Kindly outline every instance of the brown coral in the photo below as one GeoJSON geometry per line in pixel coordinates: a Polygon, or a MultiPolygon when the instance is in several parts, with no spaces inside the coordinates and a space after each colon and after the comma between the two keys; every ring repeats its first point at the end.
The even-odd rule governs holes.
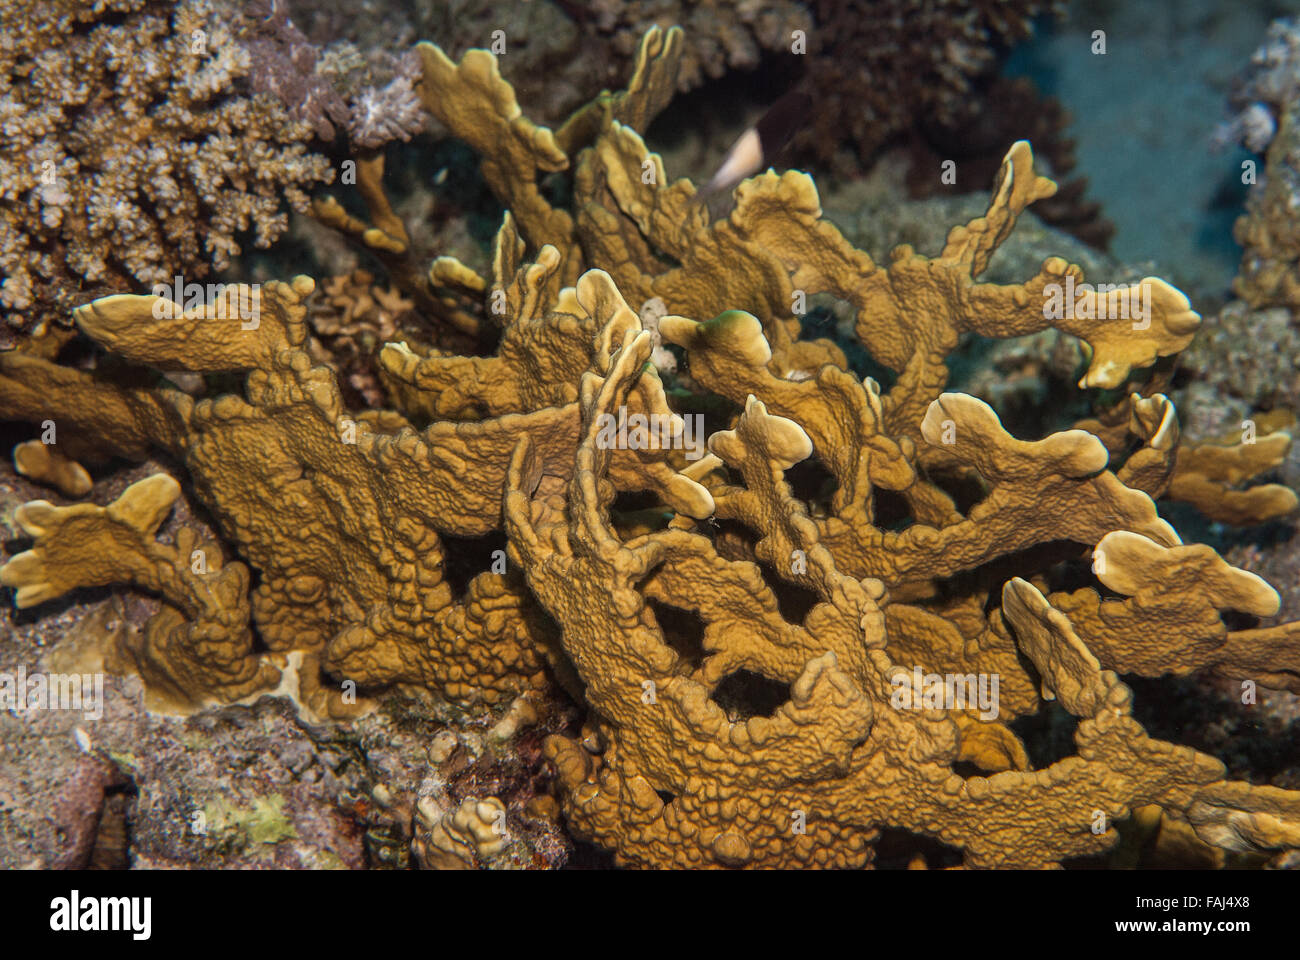
{"type": "MultiPolygon", "coordinates": [[[[312,366],[306,351],[302,299],[313,287],[304,277],[293,285],[273,284],[263,291],[258,329],[238,333],[238,321],[222,320],[215,307],[183,312],[177,304],[168,319],[156,319],[153,296],[101,299],[77,314],[86,333],[125,356],[198,371],[250,370],[247,400],[230,395],[198,402],[167,388],[125,391],[112,383],[70,370],[76,384],[58,399],[43,395],[41,381],[60,369],[35,358],[8,355],[1,390],[6,408],[20,414],[38,410],[61,424],[81,423],[80,440],[65,441],[70,449],[89,455],[159,446],[181,460],[216,511],[223,532],[262,574],[252,600],[252,618],[270,650],[320,656],[339,677],[364,687],[407,681],[433,686],[453,699],[496,698],[541,681],[543,658],[536,645],[545,632],[507,576],[486,572],[471,582],[465,598],[454,598],[442,574],[444,554],[437,530],[461,537],[481,536],[497,525],[499,483],[513,438],[521,431],[549,432],[563,448],[561,425],[570,414],[562,409],[478,425],[443,424],[423,439],[394,414],[369,423],[348,418],[330,372],[312,366]]],[[[52,581],[27,561],[5,567],[6,581],[26,590],[19,602],[55,595],[77,584],[73,575],[52,581]]],[[[237,698],[247,692],[214,674],[185,692],[191,700],[237,698]]],[[[117,581],[158,589],[118,555],[117,581]]],[[[36,551],[58,551],[58,527],[40,524],[36,551]]],[[[225,627],[229,638],[248,629],[247,612],[225,627]]],[[[154,682],[176,683],[172,670],[144,671],[154,682]]],[[[167,646],[184,651],[190,645],[168,633],[167,646]]],[[[208,576],[217,570],[216,557],[207,558],[208,576]]]]}
{"type": "MultiPolygon", "coordinates": [[[[1300,637],[1295,624],[1258,628],[1237,623],[1277,611],[1273,589],[1204,547],[1184,545],[1152,499],[1182,486],[1194,502],[1253,479],[1290,440],[1283,435],[1257,450],[1180,450],[1173,408],[1141,371],[1187,346],[1200,320],[1181,293],[1154,277],[1112,289],[1085,289],[1080,269],[1054,257],[1020,285],[978,281],[1025,207],[1054,193],[1023,142],[1006,153],[986,214],[954,229],[934,259],[902,246],[879,266],[822,218],[816,188],[805,174],[767,172],[742,184],[730,216],[711,224],[686,180],[671,181],[638,132],[668,100],[681,34],[649,32],[627,91],[603,96],[554,132],[526,120],[490,54],[471,51],[458,63],[423,45],[423,101],[455,135],[485,152],[484,177],[513,208],[497,235],[490,278],[447,260],[422,276],[408,259],[395,261],[434,301],[449,285],[484,297],[474,310],[443,300],[447,315],[502,331],[494,356],[464,357],[418,344],[388,344],[379,362],[401,409],[349,416],[330,371],[310,366],[304,301],[315,285],[304,277],[187,311],[154,297],[111,296],[76,311],[80,329],[126,362],[201,372],[246,372],[245,393],[199,400],[112,369],[74,370],[33,355],[0,356],[0,403],[28,420],[55,419],[66,455],[83,459],[161,447],[185,466],[219,527],[261,582],[242,602],[243,562],[183,568],[188,541],[166,549],[152,537],[174,487],[153,477],[109,507],[29,505],[21,517],[35,542],[0,574],[29,604],[84,583],[132,582],[161,593],[166,604],[133,661],[150,682],[193,700],[240,698],[300,673],[322,711],[342,711],[334,682],[422,684],[453,700],[502,699],[545,682],[550,665],[591,708],[582,735],[548,740],[568,827],[637,866],[868,866],[883,828],[899,828],[958,848],[968,866],[1052,866],[1114,846],[1117,821],[1153,803],[1208,845],[1267,854],[1295,847],[1300,795],[1228,780],[1219,760],[1146,735],[1117,671],[1156,675],[1198,670],[1300,690],[1300,637]],[[1133,391],[1096,423],[1030,440],[1012,437],[986,403],[946,390],[945,357],[964,332],[1007,338],[1054,327],[1088,344],[1083,386],[1133,391]],[[702,458],[691,460],[636,307],[659,298],[658,335],[683,350],[691,381],[733,403],[702,458]],[[889,390],[851,374],[836,344],[801,339],[800,302],[825,292],[857,310],[856,335],[898,379],[889,390]],[[1041,711],[1048,698],[1078,719],[1076,755],[1037,768],[1011,721],[1041,711]],[[445,577],[450,540],[506,532],[509,564],[475,576],[459,597],[445,577]],[[573,209],[555,208],[537,185],[544,173],[573,170],[573,209]],[[830,476],[818,490],[796,497],[792,474],[811,459],[830,476]],[[234,299],[257,301],[256,324],[231,320],[234,299]],[[1078,290],[1064,313],[1051,308],[1065,286],[1078,290]],[[254,626],[271,654],[255,653],[245,640],[254,626]],[[628,510],[617,497],[634,491],[648,507],[628,510]],[[617,420],[644,432],[610,436],[617,420]]],[[[495,849],[487,800],[446,818],[428,816],[425,856],[469,862],[495,849]]],[[[406,233],[373,188],[374,227],[350,225],[378,249],[406,233]]],[[[1241,500],[1250,516],[1277,513],[1283,496],[1266,488],[1241,500]]]]}
{"type": "MultiPolygon", "coordinates": [[[[1040,866],[1107,848],[1115,837],[1106,825],[1138,802],[1153,801],[1183,815],[1225,792],[1234,810],[1258,803],[1273,815],[1272,827],[1250,835],[1217,828],[1232,815],[1208,816],[1201,835],[1231,847],[1284,847],[1300,806],[1297,795],[1222,782],[1223,766],[1210,757],[1151,740],[1131,718],[1129,691],[1092,656],[1066,619],[1030,583],[1014,578],[1003,589],[1002,608],[1047,692],[1082,720],[1076,738],[1081,754],[1041,770],[1010,770],[1000,757],[993,776],[960,777],[951,770],[960,757],[997,757],[997,751],[962,749],[968,735],[946,710],[930,710],[895,659],[887,593],[879,581],[842,575],[802,504],[791,496],[782,472],[812,451],[812,443],[795,422],[772,416],[752,397],[734,432],[714,435],[709,446],[743,474],[747,488],[726,493],[768,519],[763,529],[805,554],[804,579],[819,599],[801,624],[787,622],[753,563],[722,559],[705,536],[680,528],[624,541],[608,526],[609,488],[601,483],[609,456],[596,441],[595,416],[616,407],[649,352],[646,336],[628,337],[609,378],[584,377],[584,439],[567,499],[536,492],[539,475],[529,444],[520,444],[512,462],[507,508],[512,546],[524,559],[532,589],[559,620],[592,704],[602,718],[596,752],[560,737],[548,745],[567,794],[566,812],[578,833],[613,847],[623,863],[651,866],[860,866],[871,861],[870,845],[884,825],[925,833],[964,849],[968,866],[1040,866]],[[789,698],[768,717],[729,718],[712,699],[720,681],[741,668],[789,685],[789,698]],[[660,629],[650,599],[697,610],[704,623],[703,660],[695,667],[673,652],[660,629]],[[597,588],[575,592],[575,581],[597,588]]],[[[1007,713],[1037,706],[1033,692],[1023,707],[1003,703],[1007,713]]]]}

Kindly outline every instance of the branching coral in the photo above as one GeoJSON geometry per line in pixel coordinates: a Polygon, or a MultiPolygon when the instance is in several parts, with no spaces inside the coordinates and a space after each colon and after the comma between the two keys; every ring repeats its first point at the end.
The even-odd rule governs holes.
{"type": "MultiPolygon", "coordinates": [[[[521,431],[549,431],[562,446],[563,410],[473,426],[442,425],[432,448],[394,415],[360,423],[347,419],[331,374],[312,366],[305,351],[302,299],[313,287],[305,278],[293,285],[271,285],[263,295],[259,328],[240,335],[238,321],[219,321],[216,308],[185,312],[176,306],[173,319],[156,320],[153,297],[119,297],[98,301],[77,315],[83,329],[122,355],[189,370],[251,370],[246,401],[230,395],[199,402],[169,389],[127,391],[85,374],[52,405],[38,382],[58,369],[28,357],[6,356],[5,408],[17,412],[44,409],[58,421],[90,427],[83,442],[67,444],[82,457],[99,451],[98,429],[117,452],[159,445],[181,460],[220,516],[223,531],[262,574],[252,604],[260,635],[271,650],[323,654],[330,668],[363,687],[406,680],[440,688],[451,698],[495,697],[539,676],[541,665],[534,641],[542,629],[504,577],[486,572],[455,602],[442,574],[443,552],[436,529],[459,536],[480,536],[495,527],[499,483],[513,438],[521,431]],[[100,400],[87,418],[87,398],[100,400]]],[[[18,602],[78,585],[71,579],[53,581],[30,561],[13,561],[4,577],[27,591],[18,602]]],[[[184,692],[189,700],[242,696],[214,675],[184,692]]],[[[122,563],[118,581],[153,586],[122,563]]],[[[37,554],[56,548],[37,537],[37,554]]],[[[161,679],[174,683],[176,670],[163,669],[161,679]]],[[[174,645],[202,661],[202,651],[174,645]]]]}
{"type": "Polygon", "coordinates": [[[377,49],[370,58],[380,63],[369,63],[356,48],[344,41],[320,52],[290,19],[287,0],[253,0],[246,8],[245,34],[253,63],[250,84],[254,92],[268,92],[283,102],[295,121],[309,124],[321,140],[333,140],[338,126],[344,128],[353,146],[373,150],[395,140],[407,141],[423,128],[425,119],[412,85],[418,69],[414,57],[397,57],[377,49]]]}
{"type": "MultiPolygon", "coordinates": [[[[1076,738],[1081,754],[1043,770],[1007,769],[1020,756],[999,746],[1016,742],[1005,726],[960,724],[946,710],[898,710],[899,661],[917,652],[893,634],[923,634],[895,609],[880,581],[842,575],[802,504],[791,496],[782,474],[814,446],[795,422],[769,414],[752,398],[734,430],[713,435],[709,447],[744,475],[745,487],[715,496],[719,516],[763,517],[772,555],[791,545],[806,557],[805,582],[819,598],[801,624],[787,622],[753,562],[724,560],[705,536],[680,528],[624,540],[609,525],[610,487],[601,483],[608,455],[596,442],[595,418],[618,404],[648,352],[646,337],[628,339],[610,378],[584,377],[584,436],[565,511],[563,498],[533,494],[538,475],[527,443],[514,453],[507,505],[512,544],[524,560],[533,590],[558,619],[601,724],[599,754],[559,737],[549,743],[568,797],[566,811],[577,832],[613,847],[624,863],[664,866],[859,866],[871,860],[870,844],[884,825],[927,834],[964,849],[968,866],[1040,866],[1107,848],[1114,834],[1091,829],[1096,817],[1121,818],[1134,804],[1154,802],[1181,816],[1211,795],[1236,791],[1237,810],[1256,804],[1292,823],[1300,811],[1300,796],[1223,783],[1223,766],[1210,757],[1151,740],[1130,716],[1130,692],[1090,653],[1071,625],[1031,584],[1016,577],[1002,589],[1002,610],[1045,689],[1082,720],[1076,738]],[[789,699],[769,717],[731,718],[710,698],[724,677],[742,668],[790,685],[789,699]],[[649,600],[695,609],[704,622],[703,661],[694,668],[668,647],[649,600]],[[995,774],[963,778],[952,771],[959,758],[974,762],[995,774]],[[599,586],[598,591],[571,589],[574,582],[599,586]]],[[[990,640],[964,640],[955,622],[936,634],[958,649],[930,651],[950,667],[963,645],[974,660],[990,640]]],[[[1225,809],[1201,833],[1229,845],[1248,845],[1225,809]]],[[[1032,686],[1023,682],[1001,701],[1005,714],[1037,707],[1032,686]]],[[[1285,825],[1248,838],[1263,847],[1289,844],[1285,825]]],[[[1015,671],[1010,658],[997,664],[990,655],[981,668],[1015,671]]]]}
{"type": "Polygon", "coordinates": [[[269,97],[247,97],[238,86],[252,65],[228,12],[209,0],[109,0],[99,3],[6,0],[0,39],[0,184],[0,306],[27,325],[67,316],[71,309],[96,296],[171,281],[179,273],[188,281],[227,264],[247,232],[258,246],[269,246],[287,227],[286,206],[305,210],[307,188],[333,177],[323,156],[306,153],[307,127],[292,121],[281,104],[269,97]]]}
{"type": "MultiPolygon", "coordinates": [[[[274,653],[307,655],[339,679],[367,688],[402,682],[420,683],[454,700],[496,700],[542,682],[549,632],[501,555],[456,598],[444,578],[445,550],[438,535],[479,538],[500,527],[500,492],[510,451],[521,435],[530,434],[557,466],[571,460],[578,405],[549,406],[475,423],[440,422],[418,433],[395,411],[350,419],[331,373],[309,361],[302,300],[314,287],[308,278],[270,286],[261,293],[257,329],[245,331],[225,302],[186,311],[150,295],[101,299],[77,312],[80,328],[125,359],[202,372],[249,370],[245,399],[230,395],[198,401],[169,387],[130,389],[103,376],[62,368],[33,356],[9,355],[0,360],[0,397],[7,411],[67,425],[61,446],[82,459],[162,448],[184,464],[225,534],[261,575],[250,612],[261,638],[274,653]]],[[[232,595],[217,593],[213,641],[240,651],[235,681],[208,667],[208,651],[179,635],[190,628],[176,612],[194,613],[130,557],[158,549],[147,540],[156,523],[137,525],[123,550],[112,551],[113,527],[96,546],[94,567],[77,573],[86,533],[53,521],[98,507],[41,507],[28,528],[36,547],[5,566],[4,582],[19,587],[19,605],[35,603],[78,586],[120,581],[162,592],[170,607],[150,626],[148,648],[136,661],[141,673],[186,705],[245,697],[252,672],[267,690],[280,680],[247,646],[249,609],[231,611],[232,595]]],[[[604,337],[636,321],[603,277],[593,272],[570,294],[573,307],[604,337]]],[[[219,575],[220,555],[208,548],[176,557],[176,564],[199,562],[196,581],[219,575]]],[[[652,483],[667,467],[641,464],[631,453],[624,471],[631,489],[652,483]]],[[[661,388],[644,387],[640,409],[668,413],[661,388]]],[[[337,687],[310,703],[323,713],[344,710],[337,687]]],[[[230,290],[231,301],[248,296],[248,287],[230,290]]]]}
{"type": "MultiPolygon", "coordinates": [[[[228,303],[185,309],[153,297],[111,296],[76,311],[80,330],[134,367],[246,373],[245,394],[194,399],[116,368],[73,370],[33,355],[0,357],[0,405],[31,421],[55,420],[63,457],[137,455],[158,446],[182,464],[241,561],[224,564],[214,545],[164,547],[152,536],[175,486],[152,477],[108,507],[29,504],[19,516],[34,544],[0,572],[27,605],[87,583],[130,582],[162,594],[166,604],[131,661],[150,683],[189,703],[241,698],[299,676],[318,711],[342,713],[335,682],[422,684],[453,700],[500,699],[546,682],[548,664],[591,708],[582,736],[547,740],[569,829],[635,866],[866,866],[887,827],[951,845],[969,866],[1052,866],[1114,846],[1117,822],[1153,803],[1217,848],[1269,853],[1297,846],[1300,794],[1228,780],[1218,759],[1146,735],[1118,673],[1159,676],[1200,670],[1300,691],[1300,629],[1239,625],[1278,610],[1273,588],[1204,547],[1184,545],[1154,501],[1168,495],[1255,521],[1292,511],[1295,496],[1270,484],[1235,490],[1269,469],[1291,440],[1280,430],[1249,444],[1181,449],[1173,405],[1140,372],[1187,347],[1201,320],[1181,293],[1154,277],[1110,289],[1085,287],[1080,269],[1053,257],[1027,282],[1001,285],[978,280],[1028,204],[1054,193],[1022,141],[1007,151],[985,215],[953,228],[936,258],[901,246],[880,266],[823,219],[814,182],[801,172],[763,173],[738,187],[735,210],[715,224],[639,135],[672,93],[682,36],[653,29],[643,40],[628,89],[603,96],[554,131],[528,121],[486,50],[454,60],[423,44],[422,101],[452,133],[482,153],[484,177],[510,209],[496,237],[490,278],[448,259],[425,271],[408,257],[372,159],[364,188],[374,226],[337,217],[338,225],[393,257],[394,281],[441,305],[448,328],[498,342],[492,355],[463,357],[419,341],[385,346],[381,373],[400,410],[349,415],[330,370],[310,366],[304,301],[315,285],[305,276],[261,290],[258,324],[237,323],[228,303]],[[1097,418],[1035,440],[1012,437],[982,400],[946,391],[946,357],[964,333],[1011,338],[1053,327],[1087,344],[1082,386],[1115,392],[1097,418]],[[827,293],[856,309],[858,339],[897,379],[888,389],[852,373],[834,342],[802,339],[801,303],[827,293]],[[1055,701],[1078,720],[1075,755],[1039,767],[1011,724],[1055,701]],[[445,577],[450,540],[499,532],[508,558],[455,595],[445,577]],[[689,384],[722,397],[706,455],[691,460],[679,406],[689,384]],[[653,300],[659,336],[683,351],[687,378],[666,385],[650,361],[655,342],[637,314],[653,300]],[[554,206],[538,180],[571,170],[572,205],[554,206]],[[820,488],[795,494],[806,460],[825,472],[820,488]],[[617,497],[635,491],[644,507],[630,510],[617,497]],[[247,563],[261,578],[246,601],[247,563]]],[[[470,863],[496,850],[490,799],[425,823],[424,857],[470,863]]]]}
{"type": "Polygon", "coordinates": [[[191,697],[195,692],[220,687],[232,700],[273,686],[280,672],[266,659],[254,655],[248,603],[248,569],[241,563],[222,567],[220,550],[213,544],[199,544],[187,529],[172,548],[156,542],[155,534],[180,492],[177,482],[165,475],[156,475],[129,487],[115,502],[104,508],[86,504],[60,508],[39,500],[19,508],[15,518],[22,531],[35,539],[37,547],[20,555],[4,567],[4,582],[17,586],[16,604],[29,606],[63,594],[73,588],[131,582],[162,595],[168,606],[151,621],[141,649],[133,651],[139,669],[169,692],[191,697]]]}

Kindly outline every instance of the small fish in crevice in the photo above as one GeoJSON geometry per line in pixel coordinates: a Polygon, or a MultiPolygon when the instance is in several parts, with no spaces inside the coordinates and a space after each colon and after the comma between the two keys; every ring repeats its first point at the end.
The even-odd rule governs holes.
{"type": "Polygon", "coordinates": [[[757,173],[770,164],[805,120],[812,106],[812,99],[800,89],[794,89],[786,93],[767,110],[754,126],[744,131],[731,147],[713,176],[695,195],[694,202],[703,202],[715,194],[728,191],[745,179],[757,173]]]}

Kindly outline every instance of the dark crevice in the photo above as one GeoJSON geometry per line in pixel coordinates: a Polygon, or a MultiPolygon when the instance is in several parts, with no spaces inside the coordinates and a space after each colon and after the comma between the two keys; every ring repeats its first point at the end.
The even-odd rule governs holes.
{"type": "Polygon", "coordinates": [[[657,493],[651,490],[640,490],[636,491],[619,491],[616,495],[615,499],[611,506],[611,513],[618,514],[630,514],[655,508],[666,509],[657,493]]]}
{"type": "Polygon", "coordinates": [[[887,394],[897,382],[898,374],[875,359],[855,334],[845,335],[835,309],[824,301],[836,301],[852,312],[852,306],[846,301],[839,300],[826,293],[820,293],[815,296],[819,302],[813,305],[810,297],[809,310],[800,318],[801,327],[800,339],[807,341],[823,338],[831,340],[844,351],[850,371],[860,378],[871,377],[878,385],[882,395],[887,394]]]}
{"type": "Polygon", "coordinates": [[[94,840],[85,868],[89,870],[123,870],[130,868],[131,827],[130,814],[137,795],[136,785],[130,778],[124,778],[121,782],[110,785],[106,789],[94,840]]]}
{"type": "Polygon", "coordinates": [[[259,655],[266,654],[271,652],[261,632],[261,628],[256,620],[257,605],[256,599],[263,580],[261,569],[248,565],[248,596],[253,602],[253,613],[250,617],[249,624],[251,636],[250,649],[250,655],[259,655]]]}
{"type": "Polygon", "coordinates": [[[871,495],[874,514],[873,525],[881,530],[895,532],[901,531],[912,525],[915,521],[911,508],[905,497],[895,491],[873,486],[871,495]]]}
{"type": "Polygon", "coordinates": [[[1076,755],[1075,732],[1078,726],[1079,718],[1069,713],[1056,701],[1047,701],[1037,713],[1023,716],[1009,724],[1009,728],[1022,742],[1029,757],[1032,769],[1041,770],[1065,758],[1076,755]]]}
{"type": "Polygon", "coordinates": [[[653,598],[648,598],[647,602],[654,614],[667,645],[672,648],[692,672],[699,669],[705,656],[705,649],[703,645],[704,624],[698,614],[663,603],[653,598]]]}
{"type": "Polygon", "coordinates": [[[790,699],[790,685],[763,676],[748,670],[741,669],[725,677],[714,690],[713,699],[733,721],[745,720],[754,717],[772,717],[781,705],[790,699]]]}
{"type": "Polygon", "coordinates": [[[498,569],[509,573],[509,565],[505,555],[507,540],[504,531],[493,531],[483,536],[475,538],[463,538],[440,534],[443,548],[444,564],[444,580],[451,588],[455,597],[464,597],[471,580],[480,574],[492,572],[494,560],[498,569]],[[502,552],[494,557],[496,551],[502,552]]]}
{"type": "Polygon", "coordinates": [[[888,827],[882,829],[875,850],[874,865],[879,869],[907,869],[918,856],[922,858],[926,867],[930,869],[941,869],[959,866],[963,863],[963,855],[959,849],[936,839],[900,828],[888,827]]]}
{"type": "Polygon", "coordinates": [[[932,484],[938,487],[952,499],[957,510],[964,516],[968,516],[970,511],[987,497],[990,490],[981,477],[973,472],[963,474],[941,473],[926,477],[932,484]]]}
{"type": "MultiPolygon", "coordinates": [[[[663,503],[661,498],[655,491],[623,491],[618,493],[611,507],[611,519],[616,527],[639,531],[648,530],[655,531],[664,529],[673,517],[673,511],[663,503]]],[[[620,528],[619,533],[625,536],[630,534],[620,528]]]]}
{"type": "Polygon", "coordinates": [[[752,559],[757,538],[751,529],[740,521],[729,519],[717,519],[710,524],[719,553],[728,560],[752,559]]]}
{"type": "Polygon", "coordinates": [[[959,571],[940,585],[940,596],[947,598],[978,596],[985,597],[984,609],[985,615],[1001,605],[1001,593],[1006,581],[1030,571],[1037,571],[1048,577],[1047,592],[1096,585],[1089,576],[1090,550],[1088,546],[1071,541],[1055,540],[1041,543],[993,558],[973,569],[959,571]]]}
{"type": "Polygon", "coordinates": [[[792,495],[806,503],[829,503],[839,485],[833,474],[815,457],[810,457],[785,471],[785,480],[790,486],[792,495]]]}
{"type": "Polygon", "coordinates": [[[813,590],[791,582],[779,576],[771,566],[765,563],[759,563],[765,580],[775,596],[779,611],[784,619],[793,624],[802,624],[807,615],[820,601],[820,597],[813,590]]]}
{"type": "Polygon", "coordinates": [[[1259,626],[1260,620],[1253,615],[1234,610],[1226,610],[1221,612],[1221,618],[1228,631],[1235,631],[1253,629],[1259,626]]]}

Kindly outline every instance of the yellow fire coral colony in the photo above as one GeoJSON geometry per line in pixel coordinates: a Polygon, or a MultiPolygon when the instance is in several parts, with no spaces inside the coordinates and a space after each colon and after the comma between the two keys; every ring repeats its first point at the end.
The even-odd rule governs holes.
{"type": "MultiPolygon", "coordinates": [[[[1083,284],[1080,269],[1053,258],[1022,285],[977,282],[1024,209],[1056,188],[1034,171],[1028,143],[1010,147],[985,215],[953,229],[935,259],[901,246],[880,266],[825,221],[808,175],[767,172],[740,185],[731,215],[711,224],[687,180],[672,181],[639,134],[672,95],[681,32],[652,30],[645,36],[628,89],[602,96],[554,131],[528,122],[489,52],[470,50],[458,64],[424,43],[424,105],[483,158],[483,176],[509,209],[496,239],[490,279],[446,257],[417,274],[380,183],[382,162],[360,164],[373,227],[320,200],[315,211],[396,265],[392,279],[448,333],[500,340],[494,356],[458,356],[434,343],[388,343],[378,361],[399,411],[348,412],[330,369],[311,365],[305,319],[311,279],[266,285],[256,329],[242,329],[227,301],[180,311],[147,296],[109,296],[75,311],[83,333],[131,364],[197,372],[246,371],[245,394],[199,398],[113,370],[73,370],[31,355],[0,355],[0,406],[34,422],[54,420],[64,461],[164,450],[180,463],[239,560],[185,532],[167,546],[154,536],[179,488],[163,475],[139,482],[109,506],[27,504],[16,517],[34,543],[0,572],[25,607],[89,584],[132,583],[161,594],[165,605],[139,642],[112,655],[174,704],[232,701],[282,686],[291,672],[314,709],[341,715],[340,685],[422,684],[450,699],[499,701],[573,670],[590,713],[582,737],[547,740],[569,829],[635,866],[869,866],[883,829],[898,828],[957,847],[968,866],[1050,866],[1113,846],[1117,821],[1150,804],[1215,848],[1266,853],[1300,846],[1300,793],[1230,781],[1218,759],[1146,736],[1118,673],[1154,676],[1203,670],[1300,692],[1300,624],[1233,630],[1223,614],[1274,615],[1277,593],[1204,546],[1184,545],[1153,502],[1171,496],[1251,522],[1293,511],[1295,494],[1273,484],[1237,489],[1279,460],[1291,439],[1278,429],[1249,444],[1181,448],[1174,406],[1134,373],[1185,348],[1200,322],[1181,293],[1157,279],[1083,295],[1060,321],[1043,319],[1052,284],[1083,284]],[[1129,391],[1099,418],[1033,441],[1011,437],[983,401],[947,391],[944,359],[964,332],[1011,338],[1054,326],[1087,342],[1089,363],[1080,385],[1129,391]],[[869,353],[898,374],[891,389],[854,375],[834,342],[800,339],[799,300],[823,292],[851,303],[869,353]],[[1056,702],[1077,719],[1077,754],[1035,770],[1011,723],[1056,702]],[[694,462],[679,449],[689,383],[732,401],[736,413],[694,462]],[[448,537],[477,537],[504,530],[508,551],[455,595],[445,576],[448,537]],[[636,311],[654,297],[668,307],[656,334],[683,350],[690,378],[666,392],[636,311]],[[916,677],[933,674],[997,680],[997,703],[936,703],[916,677]],[[609,449],[601,417],[625,410],[670,425],[638,449],[609,449]],[[788,472],[811,457],[835,483],[799,497],[788,472]],[[538,178],[572,170],[572,207],[551,205],[538,178]],[[615,496],[638,491],[658,506],[622,511],[615,496]],[[1139,323],[1116,308],[1142,294],[1151,306],[1139,323]]],[[[490,805],[442,825],[446,858],[466,860],[490,805]]]]}

